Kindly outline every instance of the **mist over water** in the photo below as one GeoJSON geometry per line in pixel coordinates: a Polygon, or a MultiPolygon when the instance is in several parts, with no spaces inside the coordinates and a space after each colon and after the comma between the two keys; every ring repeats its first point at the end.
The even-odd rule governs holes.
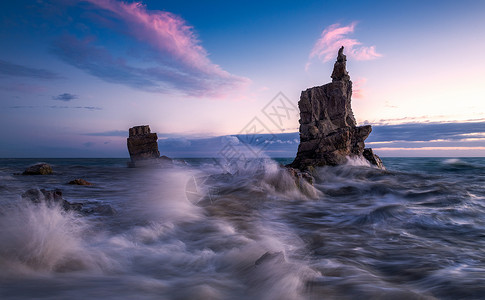
{"type": "Polygon", "coordinates": [[[37,160],[0,159],[0,299],[79,299],[94,298],[117,299],[350,299],[361,298],[384,299],[479,299],[485,293],[485,158],[389,158],[383,159],[388,171],[381,171],[357,162],[335,168],[321,168],[316,171],[314,186],[303,184],[300,188],[278,163],[288,163],[283,159],[250,161],[227,172],[212,160],[193,159],[169,169],[129,169],[123,159],[69,159],[44,160],[53,166],[55,174],[48,176],[25,176],[15,175],[37,160]],[[118,213],[112,216],[78,214],[54,205],[34,204],[22,199],[21,194],[31,188],[62,189],[64,198],[71,202],[110,204],[118,213]],[[65,184],[77,177],[93,182],[94,186],[74,186],[65,184]]]}

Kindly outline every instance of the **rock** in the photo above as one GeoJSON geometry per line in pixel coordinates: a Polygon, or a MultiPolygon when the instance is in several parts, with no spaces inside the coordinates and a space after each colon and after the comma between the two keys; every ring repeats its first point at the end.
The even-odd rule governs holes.
{"type": "Polygon", "coordinates": [[[380,157],[373,153],[373,150],[370,148],[365,148],[363,152],[363,154],[364,158],[370,162],[372,164],[376,166],[380,169],[386,170],[384,169],[386,169],[380,157]]]}
{"type": "Polygon", "coordinates": [[[39,203],[44,201],[50,203],[58,203],[63,201],[62,195],[62,191],[59,189],[51,190],[51,191],[43,189],[30,189],[26,191],[26,192],[22,194],[22,198],[27,199],[33,202],[34,203],[39,203]]]}
{"type": "Polygon", "coordinates": [[[161,166],[172,165],[172,159],[165,156],[160,157],[160,154],[158,148],[158,138],[156,133],[151,133],[150,128],[147,124],[142,126],[136,126],[129,129],[129,136],[127,139],[127,145],[131,160],[129,164],[130,167],[146,167],[161,166]]]}
{"type": "Polygon", "coordinates": [[[40,189],[30,189],[22,194],[22,198],[30,201],[36,204],[44,203],[50,207],[55,206],[60,206],[66,211],[74,211],[79,212],[85,215],[90,215],[111,216],[117,213],[115,209],[108,204],[102,204],[98,202],[77,203],[73,203],[63,199],[62,192],[60,189],[50,190],[40,189]]]}
{"type": "Polygon", "coordinates": [[[294,168],[289,167],[287,168],[286,168],[289,173],[295,180],[296,185],[299,187],[300,187],[301,183],[300,185],[301,180],[305,180],[307,182],[311,185],[313,185],[314,181],[314,177],[312,176],[308,170],[304,171],[299,170],[294,168]]]}
{"type": "Polygon", "coordinates": [[[45,163],[38,163],[27,168],[22,174],[23,175],[48,175],[53,173],[52,167],[49,164],[45,163]]]}
{"type": "Polygon", "coordinates": [[[346,57],[343,53],[344,48],[343,46],[339,49],[338,53],[337,60],[334,65],[334,69],[331,76],[332,80],[332,81],[349,80],[350,80],[350,77],[346,69],[346,57]]]}
{"type": "Polygon", "coordinates": [[[71,181],[67,184],[75,185],[79,185],[88,186],[93,185],[93,184],[83,179],[76,179],[71,181]]]}
{"type": "Polygon", "coordinates": [[[81,203],[71,203],[66,200],[62,198],[62,191],[59,189],[52,190],[38,189],[30,189],[22,194],[22,198],[29,200],[34,203],[38,204],[43,202],[50,206],[58,205],[62,206],[64,210],[68,211],[69,210],[79,211],[83,208],[81,203]]]}
{"type": "Polygon", "coordinates": [[[108,204],[103,204],[95,203],[90,205],[88,203],[88,207],[82,210],[83,213],[87,215],[93,214],[97,215],[106,216],[111,216],[116,214],[118,212],[108,204]]]}
{"type": "Polygon", "coordinates": [[[160,157],[160,155],[157,142],[158,138],[156,133],[151,133],[150,128],[147,124],[143,126],[136,126],[129,129],[129,136],[127,140],[127,146],[129,151],[130,157],[132,161],[150,159],[156,158],[160,157]]]}
{"type": "Polygon", "coordinates": [[[346,163],[348,157],[363,157],[378,168],[383,168],[380,158],[371,151],[364,156],[365,140],[372,131],[371,125],[357,126],[351,107],[352,83],[346,69],[346,57],[343,53],[344,47],[340,47],[331,77],[333,82],[320,86],[310,88],[302,92],[298,105],[300,110],[300,142],[295,160],[287,166],[301,170],[305,170],[309,167],[322,166],[333,166],[346,163]]]}

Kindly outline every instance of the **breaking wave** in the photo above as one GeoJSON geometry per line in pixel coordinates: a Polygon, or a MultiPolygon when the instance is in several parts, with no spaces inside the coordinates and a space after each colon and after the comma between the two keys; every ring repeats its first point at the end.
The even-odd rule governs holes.
{"type": "Polygon", "coordinates": [[[124,169],[119,160],[57,162],[56,173],[47,178],[14,176],[16,163],[0,175],[13,177],[1,184],[6,186],[0,208],[0,281],[3,299],[16,298],[76,299],[95,298],[118,299],[316,299],[388,298],[419,299],[436,297],[441,299],[478,298],[485,293],[485,275],[483,234],[485,227],[482,217],[485,212],[483,184],[485,177],[480,160],[462,161],[479,167],[456,176],[456,170],[442,168],[460,162],[437,159],[390,159],[383,161],[389,170],[383,171],[354,160],[343,166],[318,168],[313,173],[313,184],[306,178],[293,176],[271,159],[248,161],[235,166],[225,166],[216,161],[199,159],[168,169],[124,169]],[[22,192],[33,187],[50,189],[62,188],[64,197],[71,202],[88,203],[95,201],[113,206],[117,213],[111,216],[85,215],[44,203],[36,204],[20,199],[22,192]],[[87,175],[94,186],[88,187],[66,185],[70,178],[81,178],[87,175]]]}

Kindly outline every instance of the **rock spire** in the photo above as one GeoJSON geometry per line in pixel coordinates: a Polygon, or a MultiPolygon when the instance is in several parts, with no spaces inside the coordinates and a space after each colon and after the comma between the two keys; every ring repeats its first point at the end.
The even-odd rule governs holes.
{"type": "Polygon", "coordinates": [[[129,129],[129,136],[127,139],[127,145],[131,160],[129,164],[130,167],[145,167],[164,166],[172,163],[172,159],[165,156],[160,157],[160,153],[158,149],[158,138],[156,133],[151,133],[149,125],[143,125],[141,126],[136,126],[129,129]]]}
{"type": "Polygon", "coordinates": [[[160,157],[160,155],[157,142],[158,138],[156,133],[151,133],[150,127],[147,125],[140,126],[136,126],[129,129],[129,136],[127,140],[127,145],[132,162],[139,160],[143,160],[156,158],[160,157]]]}
{"type": "Polygon", "coordinates": [[[346,163],[348,157],[360,158],[368,161],[382,170],[384,167],[379,157],[373,153],[371,149],[365,149],[364,141],[372,131],[371,125],[357,126],[351,107],[352,83],[346,69],[346,57],[343,53],[343,45],[339,50],[331,77],[333,82],[320,86],[310,88],[302,92],[298,105],[300,112],[300,142],[296,158],[289,166],[297,169],[304,170],[311,166],[333,166],[346,163]]]}

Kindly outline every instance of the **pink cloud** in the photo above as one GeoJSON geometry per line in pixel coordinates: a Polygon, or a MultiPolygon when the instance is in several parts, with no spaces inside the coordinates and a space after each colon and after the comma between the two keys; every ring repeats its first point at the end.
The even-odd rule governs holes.
{"type": "Polygon", "coordinates": [[[374,149],[381,151],[393,151],[400,150],[404,151],[417,150],[485,150],[485,147],[478,146],[476,147],[467,147],[454,146],[450,147],[418,147],[410,148],[390,147],[384,147],[380,148],[374,147],[374,149]]]}
{"type": "MultiPolygon", "coordinates": [[[[346,37],[353,32],[358,22],[353,22],[347,26],[342,26],[339,24],[335,24],[331,25],[322,31],[321,36],[314,45],[309,56],[310,59],[317,57],[324,62],[326,62],[334,59],[338,50],[341,46],[345,46],[345,54],[350,58],[357,60],[368,60],[375,59],[383,55],[377,52],[376,51],[375,46],[363,46],[362,43],[355,39],[346,37]]],[[[306,69],[308,69],[309,64],[307,63],[306,69]]]]}
{"type": "Polygon", "coordinates": [[[367,81],[367,78],[361,77],[363,78],[357,78],[354,82],[353,80],[352,93],[353,98],[360,99],[364,98],[365,96],[365,90],[363,87],[367,81]]]}
{"type": "MultiPolygon", "coordinates": [[[[171,73],[172,80],[158,82],[160,86],[172,85],[177,89],[177,84],[198,81],[192,85],[193,91],[185,91],[192,95],[206,96],[218,93],[223,89],[232,90],[246,86],[250,81],[249,79],[231,74],[212,62],[208,57],[207,51],[203,48],[192,27],[188,25],[182,18],[169,12],[152,10],[148,10],[145,5],[139,2],[127,3],[114,0],[85,0],[90,3],[96,13],[88,15],[99,23],[146,46],[137,48],[150,52],[142,57],[152,59],[155,63],[149,68],[145,68],[140,71],[151,76],[150,81],[155,77],[162,78],[161,73],[165,74],[163,78],[169,77],[167,72],[171,73]]],[[[117,49],[105,55],[111,55],[118,65],[122,63],[128,66],[128,60],[121,58],[115,58],[112,53],[120,53],[117,49]]],[[[101,39],[97,39],[98,44],[101,39]]],[[[94,43],[89,40],[89,44],[94,43]]],[[[130,68],[139,68],[134,66],[130,68]]],[[[99,49],[104,51],[100,46],[99,49]]]]}

